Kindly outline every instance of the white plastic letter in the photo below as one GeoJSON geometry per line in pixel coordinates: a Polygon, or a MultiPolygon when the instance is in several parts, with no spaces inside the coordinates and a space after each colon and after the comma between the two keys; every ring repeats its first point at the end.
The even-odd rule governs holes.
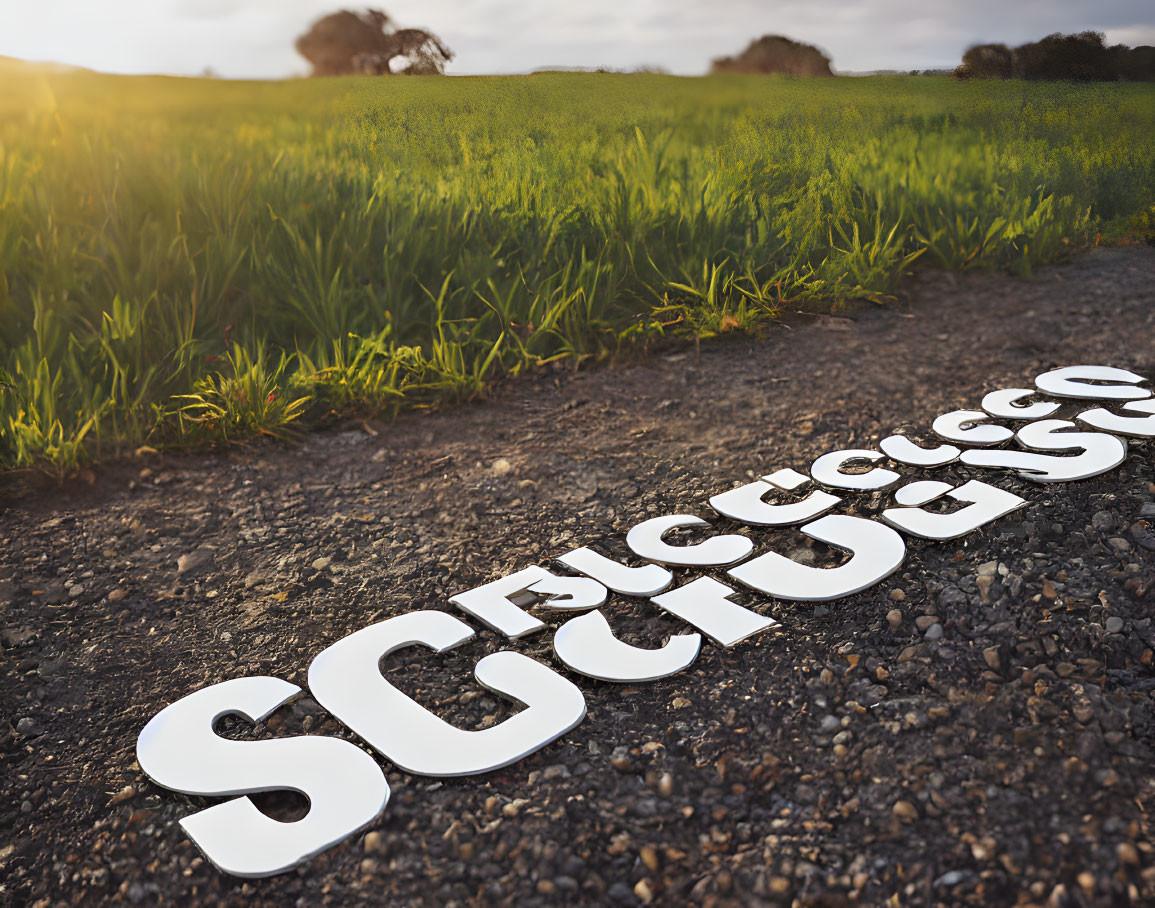
{"type": "MultiPolygon", "coordinates": [[[[951,513],[931,513],[920,507],[903,507],[887,509],[882,512],[882,519],[892,526],[918,537],[939,541],[951,539],[964,535],[1023,506],[1026,500],[1009,492],[978,481],[969,481],[957,489],[948,487],[932,497],[923,497],[919,504],[928,503],[943,494],[969,506],[951,513]]],[[[896,494],[894,498],[903,504],[910,498],[896,494]]],[[[912,485],[930,485],[930,483],[913,483],[912,485]]],[[[910,486],[900,489],[899,493],[907,490],[910,486]]]]}
{"type": "Polygon", "coordinates": [[[935,448],[923,448],[902,435],[893,435],[883,439],[880,443],[880,448],[891,460],[908,465],[931,467],[941,466],[956,460],[961,453],[960,449],[952,445],[942,445],[935,448]]]}
{"type": "Polygon", "coordinates": [[[915,507],[923,505],[935,500],[953,489],[949,483],[926,480],[908,483],[897,490],[894,494],[895,502],[904,507],[915,507]]]}
{"type": "Polygon", "coordinates": [[[1122,404],[1121,409],[1132,412],[1150,414],[1144,417],[1119,416],[1103,408],[1095,408],[1084,412],[1075,417],[1077,421],[1107,433],[1143,438],[1155,437],[1155,400],[1144,400],[1122,404]]]}
{"type": "Polygon", "coordinates": [[[571,670],[595,679],[621,683],[650,681],[676,674],[692,664],[700,649],[701,637],[698,633],[673,635],[665,645],[657,649],[646,649],[632,646],[617,639],[604,615],[598,610],[566,621],[555,633],[553,644],[558,659],[571,670]]]}
{"type": "Polygon", "coordinates": [[[753,542],[747,537],[735,534],[717,536],[694,545],[674,546],[667,543],[662,538],[665,533],[680,527],[697,527],[710,526],[707,521],[692,515],[668,515],[647,520],[633,527],[627,534],[626,543],[639,557],[665,564],[679,566],[712,566],[733,564],[748,556],[753,551],[753,542]]]}
{"type": "Polygon", "coordinates": [[[969,450],[962,453],[962,462],[972,466],[1016,470],[1021,478],[1041,483],[1073,481],[1099,475],[1119,465],[1126,457],[1126,443],[1112,435],[1096,432],[1062,432],[1058,430],[1075,428],[1075,423],[1063,420],[1045,419],[1025,425],[1016,435],[1017,441],[1024,447],[1039,451],[1059,451],[1082,448],[1080,455],[1064,457],[1051,456],[1030,451],[1000,450],[969,450]]]}
{"type": "Polygon", "coordinates": [[[786,526],[814,519],[829,510],[840,502],[840,498],[823,491],[816,491],[797,502],[773,505],[764,500],[765,496],[780,489],[769,482],[758,480],[709,498],[709,504],[720,514],[745,524],[757,526],[786,526]]]}
{"type": "Polygon", "coordinates": [[[518,652],[501,651],[482,658],[473,669],[478,683],[496,693],[525,704],[527,708],[491,728],[473,731],[459,729],[436,716],[385,680],[379,668],[380,660],[401,647],[420,644],[442,653],[472,637],[474,632],[462,621],[447,613],[427,610],[400,615],[358,631],[327,648],[312,661],[308,674],[310,690],[323,706],[400,769],[416,774],[441,777],[474,775],[507,766],[531,754],[575,727],[586,715],[585,701],[580,689],[552,669],[518,652]]]}
{"type": "Polygon", "coordinates": [[[515,573],[451,597],[449,601],[493,629],[514,639],[542,630],[545,625],[509,600],[528,592],[530,588],[551,576],[543,567],[531,566],[515,573]]]}
{"type": "Polygon", "coordinates": [[[883,455],[877,451],[860,449],[851,449],[831,452],[821,456],[815,460],[811,468],[811,475],[817,482],[832,488],[855,490],[873,490],[891,487],[901,479],[900,474],[886,469],[876,468],[863,473],[851,474],[842,472],[843,465],[852,460],[866,460],[874,462],[883,459],[883,455]]]}
{"type": "Polygon", "coordinates": [[[944,414],[935,419],[932,425],[932,432],[947,440],[980,447],[998,444],[1013,437],[1014,432],[1005,426],[976,424],[990,418],[985,411],[960,410],[944,414]]]}
{"type": "Polygon", "coordinates": [[[1033,389],[1012,388],[993,391],[985,395],[981,404],[982,409],[993,417],[1017,420],[1033,420],[1050,416],[1060,408],[1061,404],[1054,402],[1039,402],[1023,405],[1016,403],[1036,393],[1033,389]]]}
{"type": "Polygon", "coordinates": [[[710,577],[702,577],[672,591],[653,597],[652,601],[664,610],[690,624],[723,646],[730,647],[759,632],[779,625],[773,619],[759,614],[728,600],[735,591],[710,577]]]}
{"type": "Polygon", "coordinates": [[[1127,370],[1110,367],[1087,365],[1077,365],[1057,369],[1040,375],[1036,379],[1036,388],[1055,397],[1081,399],[1112,400],[1142,400],[1151,396],[1151,391],[1132,386],[1146,379],[1127,370]],[[1088,385],[1088,381],[1114,382],[1119,384],[1105,385],[1088,385]]]}
{"type": "Polygon", "coordinates": [[[283,872],[346,838],[372,822],[384,811],[390,792],[384,774],[370,755],[348,741],[326,736],[304,736],[258,741],[233,741],[215,734],[214,726],[223,716],[235,714],[257,723],[300,692],[301,688],[279,678],[256,676],[225,681],[200,690],[163,709],[143,729],[137,741],[137,761],[146,775],[164,788],[197,796],[226,796],[287,789],[301,793],[309,799],[309,813],[295,822],[280,822],[265,815],[246,797],[235,798],[182,818],[180,825],[210,862],[221,871],[243,877],[263,877],[283,872]]]}
{"type": "Polygon", "coordinates": [[[673,582],[673,572],[654,564],[631,568],[614,561],[587,547],[581,547],[559,556],[556,560],[567,567],[593,578],[619,594],[631,596],[652,596],[668,588],[673,582]]]}
{"type": "Polygon", "coordinates": [[[809,477],[790,468],[784,468],[762,477],[763,480],[776,488],[786,491],[796,490],[810,481],[809,477]]]}
{"type": "Polygon", "coordinates": [[[729,575],[750,587],[780,599],[806,601],[824,601],[850,595],[873,585],[897,570],[905,557],[906,547],[901,536],[891,528],[871,520],[844,515],[829,515],[801,527],[800,531],[811,538],[852,552],[851,559],[836,568],[815,568],[804,565],[773,552],[766,553],[729,571],[729,575]]]}
{"type": "Polygon", "coordinates": [[[608,594],[607,588],[592,578],[564,576],[547,573],[546,578],[529,587],[527,592],[547,597],[541,604],[542,608],[553,610],[573,611],[599,607],[606,601],[608,594]]]}

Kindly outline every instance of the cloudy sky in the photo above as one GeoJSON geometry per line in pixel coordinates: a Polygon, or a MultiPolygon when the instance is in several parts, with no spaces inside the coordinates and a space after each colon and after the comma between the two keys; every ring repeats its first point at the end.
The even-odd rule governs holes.
{"type": "MultiPolygon", "coordinates": [[[[426,28],[442,36],[458,56],[449,70],[456,73],[523,72],[550,66],[606,66],[621,69],[653,64],[679,74],[701,74],[712,57],[739,51],[751,37],[776,32],[823,47],[839,70],[904,69],[955,66],[967,44],[989,41],[1020,43],[1056,31],[1103,30],[1111,43],[1155,44],[1155,5],[1146,0],[750,0],[378,0],[400,26],[426,28]]],[[[0,0],[0,54],[80,65],[108,72],[197,74],[210,67],[221,76],[275,78],[306,72],[307,66],[292,50],[293,39],[319,16],[341,6],[342,0],[0,0]]]]}

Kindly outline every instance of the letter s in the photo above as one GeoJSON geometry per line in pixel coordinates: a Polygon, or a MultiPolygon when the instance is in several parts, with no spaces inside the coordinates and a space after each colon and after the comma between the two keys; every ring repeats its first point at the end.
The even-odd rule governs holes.
{"type": "Polygon", "coordinates": [[[215,734],[213,725],[225,715],[236,714],[257,723],[302,690],[282,679],[261,676],[230,680],[200,690],[168,706],[150,720],[137,739],[137,759],[143,771],[156,783],[173,791],[202,796],[241,795],[253,792],[288,789],[298,791],[309,799],[308,815],[295,822],[281,822],[267,817],[246,797],[236,798],[185,817],[179,823],[209,861],[221,871],[243,877],[263,877],[283,872],[344,839],[375,820],[386,807],[390,792],[385,775],[371,756],[350,742],[328,736],[305,736],[259,741],[233,741],[215,734]]]}

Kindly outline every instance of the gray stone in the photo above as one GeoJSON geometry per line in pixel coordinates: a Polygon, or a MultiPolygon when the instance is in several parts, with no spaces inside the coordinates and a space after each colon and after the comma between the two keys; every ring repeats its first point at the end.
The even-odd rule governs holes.
{"type": "Polygon", "coordinates": [[[554,878],[553,882],[558,891],[569,894],[578,893],[579,886],[576,880],[570,876],[563,875],[554,878]]]}
{"type": "Polygon", "coordinates": [[[939,593],[938,600],[940,605],[948,608],[965,606],[968,601],[966,594],[956,586],[948,585],[939,593]]]}
{"type": "Polygon", "coordinates": [[[1143,548],[1151,551],[1155,551],[1155,534],[1148,525],[1141,521],[1137,521],[1130,527],[1130,533],[1135,542],[1143,548]]]}
{"type": "Polygon", "coordinates": [[[1097,512],[1093,515],[1091,523],[1092,527],[1099,529],[1107,529],[1115,526],[1116,522],[1115,515],[1108,511],[1102,510],[1097,512]]]}

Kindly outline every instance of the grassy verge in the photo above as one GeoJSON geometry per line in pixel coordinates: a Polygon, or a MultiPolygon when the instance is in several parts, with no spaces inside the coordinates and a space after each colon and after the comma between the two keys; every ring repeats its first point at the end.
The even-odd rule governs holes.
{"type": "Polygon", "coordinates": [[[274,434],[339,413],[381,414],[475,396],[493,379],[560,358],[577,363],[604,358],[672,332],[707,337],[730,330],[755,331],[785,305],[835,306],[848,299],[885,301],[912,262],[945,268],[998,267],[1024,272],[1097,239],[1150,233],[1155,201],[1155,86],[957,83],[945,78],[796,80],[559,74],[504,78],[356,79],[253,83],[54,74],[11,67],[0,71],[0,467],[69,470],[81,461],[145,444],[157,447],[274,434]]]}

